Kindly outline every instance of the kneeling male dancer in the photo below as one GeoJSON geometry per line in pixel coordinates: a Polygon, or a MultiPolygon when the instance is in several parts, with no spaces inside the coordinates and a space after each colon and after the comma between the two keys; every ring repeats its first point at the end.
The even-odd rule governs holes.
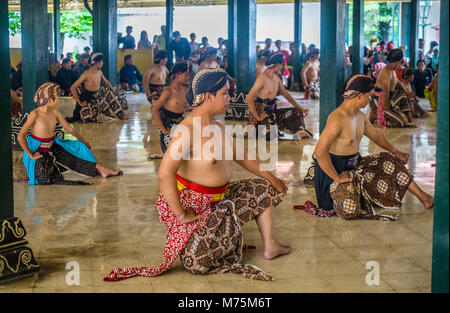
{"type": "Polygon", "coordinates": [[[171,138],[171,129],[175,127],[183,120],[183,114],[188,107],[186,102],[186,98],[188,91],[186,84],[189,79],[188,65],[185,63],[178,63],[173,66],[171,74],[172,81],[168,87],[164,89],[160,97],[154,104],[152,108],[152,115],[155,122],[159,128],[160,136],[160,143],[162,152],[165,153],[170,142],[171,138]]]}
{"type": "Polygon", "coordinates": [[[74,129],[70,125],[62,116],[57,108],[58,96],[60,89],[58,85],[50,82],[48,82],[39,87],[34,96],[34,101],[37,106],[29,115],[18,136],[19,143],[24,151],[23,158],[29,179],[29,184],[34,185],[47,185],[51,184],[68,185],[86,185],[87,183],[80,181],[68,181],[63,178],[62,172],[69,169],[81,175],[86,176],[94,177],[100,174],[103,177],[122,175],[120,170],[115,171],[103,166],[97,162],[95,157],[90,150],[91,146],[89,142],[85,139],[74,129]],[[78,139],[77,141],[65,140],[54,136],[55,128],[57,123],[60,123],[67,131],[78,139]],[[31,135],[27,136],[29,129],[31,129],[31,135]]]}
{"type": "Polygon", "coordinates": [[[167,225],[166,241],[163,264],[156,268],[115,268],[105,280],[115,281],[136,276],[157,276],[166,271],[179,256],[184,267],[193,274],[208,274],[229,272],[242,274],[246,278],[270,281],[272,277],[253,265],[242,263],[243,237],[241,226],[255,218],[264,243],[264,259],[270,259],[290,253],[291,247],[280,245],[274,236],[273,221],[274,207],[281,202],[281,194],[286,194],[287,185],[270,172],[260,170],[259,160],[249,160],[246,149],[237,144],[230,135],[225,133],[225,126],[214,119],[215,115],[225,113],[229,103],[227,72],[221,69],[204,69],[195,76],[188,98],[188,103],[194,107],[192,113],[181,122],[165,154],[158,173],[160,188],[160,195],[157,206],[161,222],[167,225]],[[232,161],[226,151],[232,152],[232,159],[250,172],[261,177],[229,183],[232,176],[232,161]],[[206,156],[211,150],[211,140],[218,144],[213,148],[221,151],[213,151],[214,156],[206,156]],[[204,135],[196,140],[192,139],[197,132],[204,135]]]}
{"type": "Polygon", "coordinates": [[[270,125],[277,125],[281,131],[291,134],[300,133],[301,138],[311,138],[312,134],[305,128],[304,116],[305,118],[310,110],[301,107],[298,104],[284,87],[279,77],[281,72],[285,56],[281,53],[274,53],[266,62],[267,69],[257,77],[255,82],[247,97],[247,101],[249,109],[249,124],[256,126],[261,125],[265,125],[265,131],[266,139],[270,140],[270,125]],[[281,94],[295,107],[293,108],[277,108],[276,97],[281,94]]]}
{"type": "Polygon", "coordinates": [[[168,75],[169,75],[169,71],[166,66],[168,60],[166,51],[159,51],[154,58],[154,65],[150,66],[144,75],[142,82],[148,100],[151,105],[160,98],[166,84],[166,80],[168,75]]]}
{"type": "Polygon", "coordinates": [[[398,150],[372,125],[364,113],[360,111],[369,103],[373,87],[373,79],[360,73],[350,76],[345,85],[344,102],[330,114],[325,128],[321,134],[315,150],[315,154],[317,161],[315,168],[315,189],[319,207],[325,210],[334,210],[336,214],[346,219],[361,218],[384,218],[396,220],[391,215],[381,216],[376,214],[374,207],[376,205],[386,209],[400,209],[402,200],[407,190],[414,194],[423,204],[425,208],[431,208],[433,204],[433,198],[422,190],[414,181],[413,177],[405,166],[410,156],[398,150]],[[363,134],[380,147],[388,151],[363,157],[358,153],[363,134]]]}

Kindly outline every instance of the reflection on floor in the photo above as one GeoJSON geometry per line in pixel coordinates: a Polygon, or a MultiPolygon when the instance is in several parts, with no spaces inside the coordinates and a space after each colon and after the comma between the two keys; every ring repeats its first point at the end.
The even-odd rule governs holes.
{"type": "MultiPolygon", "coordinates": [[[[432,235],[433,210],[424,210],[421,204],[408,193],[404,200],[404,206],[397,222],[355,220],[345,221],[339,218],[318,218],[293,209],[293,204],[302,204],[307,200],[315,200],[314,190],[304,186],[302,181],[311,162],[311,157],[318,135],[318,101],[303,101],[303,105],[310,109],[310,116],[306,119],[307,127],[316,134],[313,139],[297,141],[282,141],[279,145],[278,175],[291,180],[291,187],[283,203],[276,208],[276,233],[281,243],[290,245],[294,248],[290,255],[270,261],[262,259],[263,246],[255,223],[244,226],[245,243],[256,246],[257,250],[249,250],[244,256],[246,262],[257,265],[275,277],[273,282],[248,281],[235,274],[195,276],[185,271],[178,260],[168,273],[155,278],[138,278],[112,283],[103,282],[102,278],[115,266],[155,266],[160,265],[166,230],[159,222],[155,204],[158,193],[157,171],[160,161],[147,161],[148,152],[160,152],[157,128],[149,121],[145,95],[129,95],[130,120],[104,124],[74,125],[93,145],[93,151],[100,161],[108,166],[121,168],[126,175],[105,180],[99,178],[87,179],[96,184],[89,186],[30,186],[24,183],[14,183],[15,215],[23,220],[28,233],[27,237],[42,269],[38,276],[0,285],[0,292],[270,292],[430,292],[431,275],[432,235]],[[66,285],[66,264],[70,261],[78,262],[80,269],[80,285],[66,285]],[[373,268],[365,269],[369,261],[378,262],[380,271],[380,285],[367,285],[366,277],[373,268]]],[[[428,120],[417,120],[418,129],[387,129],[386,134],[398,147],[411,155],[409,168],[427,192],[434,193],[434,168],[436,136],[435,127],[436,117],[434,113],[428,120]]],[[[14,178],[26,178],[20,152],[14,151],[14,178]]],[[[365,138],[360,149],[363,155],[380,150],[365,138]]],[[[236,165],[234,169],[234,180],[252,176],[236,165]]],[[[69,179],[80,179],[75,174],[67,174],[69,179]]]]}

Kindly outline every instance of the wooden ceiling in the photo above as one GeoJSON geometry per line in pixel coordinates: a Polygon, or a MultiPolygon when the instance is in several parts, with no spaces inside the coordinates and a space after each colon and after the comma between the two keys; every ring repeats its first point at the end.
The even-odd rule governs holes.
{"type": "MultiPolygon", "coordinates": [[[[161,7],[165,6],[165,0],[118,0],[118,8],[133,7],[161,7]]],[[[226,5],[228,0],[174,0],[175,6],[187,6],[210,5],[226,5]]],[[[60,0],[60,6],[62,10],[83,10],[84,8],[83,0],[60,0]]],[[[271,4],[290,3],[294,3],[294,0],[257,0],[257,4],[271,4]]],[[[10,11],[20,11],[20,0],[8,0],[10,11]]],[[[410,0],[365,0],[367,1],[390,2],[394,1],[397,2],[410,2],[410,0]]],[[[48,0],[48,7],[49,11],[53,11],[53,0],[48,0]]],[[[313,2],[320,2],[320,0],[303,0],[304,3],[313,2]]],[[[92,5],[92,0],[87,1],[92,5]]],[[[347,0],[347,2],[352,2],[352,0],[347,0]]]]}

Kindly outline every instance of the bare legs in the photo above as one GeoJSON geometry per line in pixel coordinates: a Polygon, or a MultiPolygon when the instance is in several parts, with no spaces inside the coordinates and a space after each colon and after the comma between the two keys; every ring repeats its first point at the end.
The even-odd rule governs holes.
{"type": "Polygon", "coordinates": [[[432,208],[434,204],[434,200],[432,196],[426,193],[413,181],[410,185],[409,184],[408,190],[418,198],[423,204],[426,209],[428,209],[432,208]]]}
{"type": "Polygon", "coordinates": [[[96,166],[97,171],[101,174],[100,175],[104,178],[112,176],[117,176],[122,175],[122,171],[119,169],[115,171],[104,166],[99,163],[97,163],[96,166]]]}
{"type": "Polygon", "coordinates": [[[268,260],[274,259],[278,256],[284,255],[288,254],[292,249],[288,246],[280,245],[274,236],[273,221],[273,208],[271,207],[265,210],[255,218],[264,243],[264,258],[268,260]]]}

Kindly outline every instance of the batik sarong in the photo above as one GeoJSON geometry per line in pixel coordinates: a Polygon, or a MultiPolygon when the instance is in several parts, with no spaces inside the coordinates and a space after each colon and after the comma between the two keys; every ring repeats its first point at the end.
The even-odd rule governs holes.
{"type": "Polygon", "coordinates": [[[310,89],[309,91],[311,99],[320,99],[320,84],[319,80],[317,80],[310,83],[310,89]]]}
{"type": "Polygon", "coordinates": [[[410,97],[412,98],[408,98],[409,103],[411,108],[411,113],[413,118],[425,118],[427,114],[426,113],[424,109],[420,106],[419,101],[414,97],[410,97]]]}
{"type": "Polygon", "coordinates": [[[164,85],[158,85],[149,83],[149,88],[150,94],[147,98],[150,104],[152,104],[156,102],[160,97],[164,89],[164,85]]]}
{"type": "Polygon", "coordinates": [[[67,170],[71,170],[81,175],[89,177],[94,177],[98,175],[96,167],[97,162],[94,156],[87,146],[80,141],[75,141],[60,139],[58,137],[46,138],[40,138],[33,135],[27,136],[27,145],[32,153],[39,151],[42,157],[33,161],[25,152],[23,156],[23,161],[25,165],[29,179],[28,182],[33,185],[48,185],[52,184],[65,185],[86,185],[90,184],[80,181],[72,181],[64,180],[62,173],[67,170]]]}
{"type": "Polygon", "coordinates": [[[115,281],[137,276],[157,276],[168,270],[179,255],[186,270],[196,274],[208,274],[232,272],[242,274],[245,278],[264,280],[269,280],[273,278],[255,266],[242,263],[243,239],[241,225],[253,219],[266,209],[278,205],[281,201],[280,195],[268,181],[259,178],[244,180],[220,187],[206,187],[191,182],[177,175],[178,190],[182,207],[193,211],[201,216],[200,220],[187,224],[183,224],[178,221],[162,195],[158,199],[157,205],[160,221],[167,226],[166,239],[163,264],[156,268],[115,268],[105,280],[109,281],[115,281]]]}
{"type": "Polygon", "coordinates": [[[267,99],[263,100],[257,97],[254,102],[257,113],[260,114],[264,111],[268,115],[263,121],[258,121],[254,115],[249,111],[249,124],[256,126],[261,125],[265,125],[265,134],[267,139],[270,139],[270,125],[277,125],[279,130],[288,134],[293,134],[300,133],[300,135],[305,135],[309,137],[314,135],[306,129],[302,111],[296,108],[277,108],[276,103],[277,99],[267,99]]]}
{"type": "Polygon", "coordinates": [[[116,93],[104,87],[100,88],[100,90],[94,92],[85,90],[82,86],[80,94],[80,102],[87,101],[87,105],[80,108],[80,118],[83,123],[96,122],[100,121],[99,117],[101,114],[110,118],[123,120],[128,117],[126,111],[123,109],[120,97],[118,97],[116,93]]]}
{"type": "Polygon", "coordinates": [[[407,118],[404,113],[410,112],[410,106],[405,94],[396,90],[390,92],[390,103],[389,108],[383,108],[383,90],[377,87],[375,87],[371,100],[369,103],[371,111],[377,114],[378,125],[396,128],[398,127],[401,128],[408,126],[408,122],[407,118]]]}
{"type": "MultiPolygon", "coordinates": [[[[183,113],[176,113],[162,108],[160,111],[160,117],[163,124],[166,129],[170,128],[171,129],[176,127],[183,119],[183,113]]],[[[168,134],[163,134],[160,129],[159,131],[160,139],[160,144],[162,152],[164,153],[166,152],[171,140],[172,136],[172,132],[168,134]]]]}
{"type": "MultiPolygon", "coordinates": [[[[318,207],[326,211],[333,211],[333,204],[332,200],[330,196],[330,186],[333,182],[333,179],[328,176],[321,168],[317,160],[314,165],[314,184],[315,188],[316,198],[318,202],[318,207]]],[[[342,156],[329,153],[330,159],[333,166],[338,174],[350,170],[355,169],[358,163],[358,160],[360,157],[359,153],[352,155],[342,156]]]]}
{"type": "Polygon", "coordinates": [[[333,201],[333,207],[336,214],[346,219],[366,218],[371,219],[379,219],[396,220],[396,214],[378,214],[376,210],[381,209],[393,210],[398,211],[401,207],[401,202],[409,186],[413,180],[413,176],[405,166],[404,162],[387,152],[375,154],[361,158],[355,170],[345,172],[353,179],[352,182],[339,184],[334,181],[330,186],[330,194],[333,201]]]}

